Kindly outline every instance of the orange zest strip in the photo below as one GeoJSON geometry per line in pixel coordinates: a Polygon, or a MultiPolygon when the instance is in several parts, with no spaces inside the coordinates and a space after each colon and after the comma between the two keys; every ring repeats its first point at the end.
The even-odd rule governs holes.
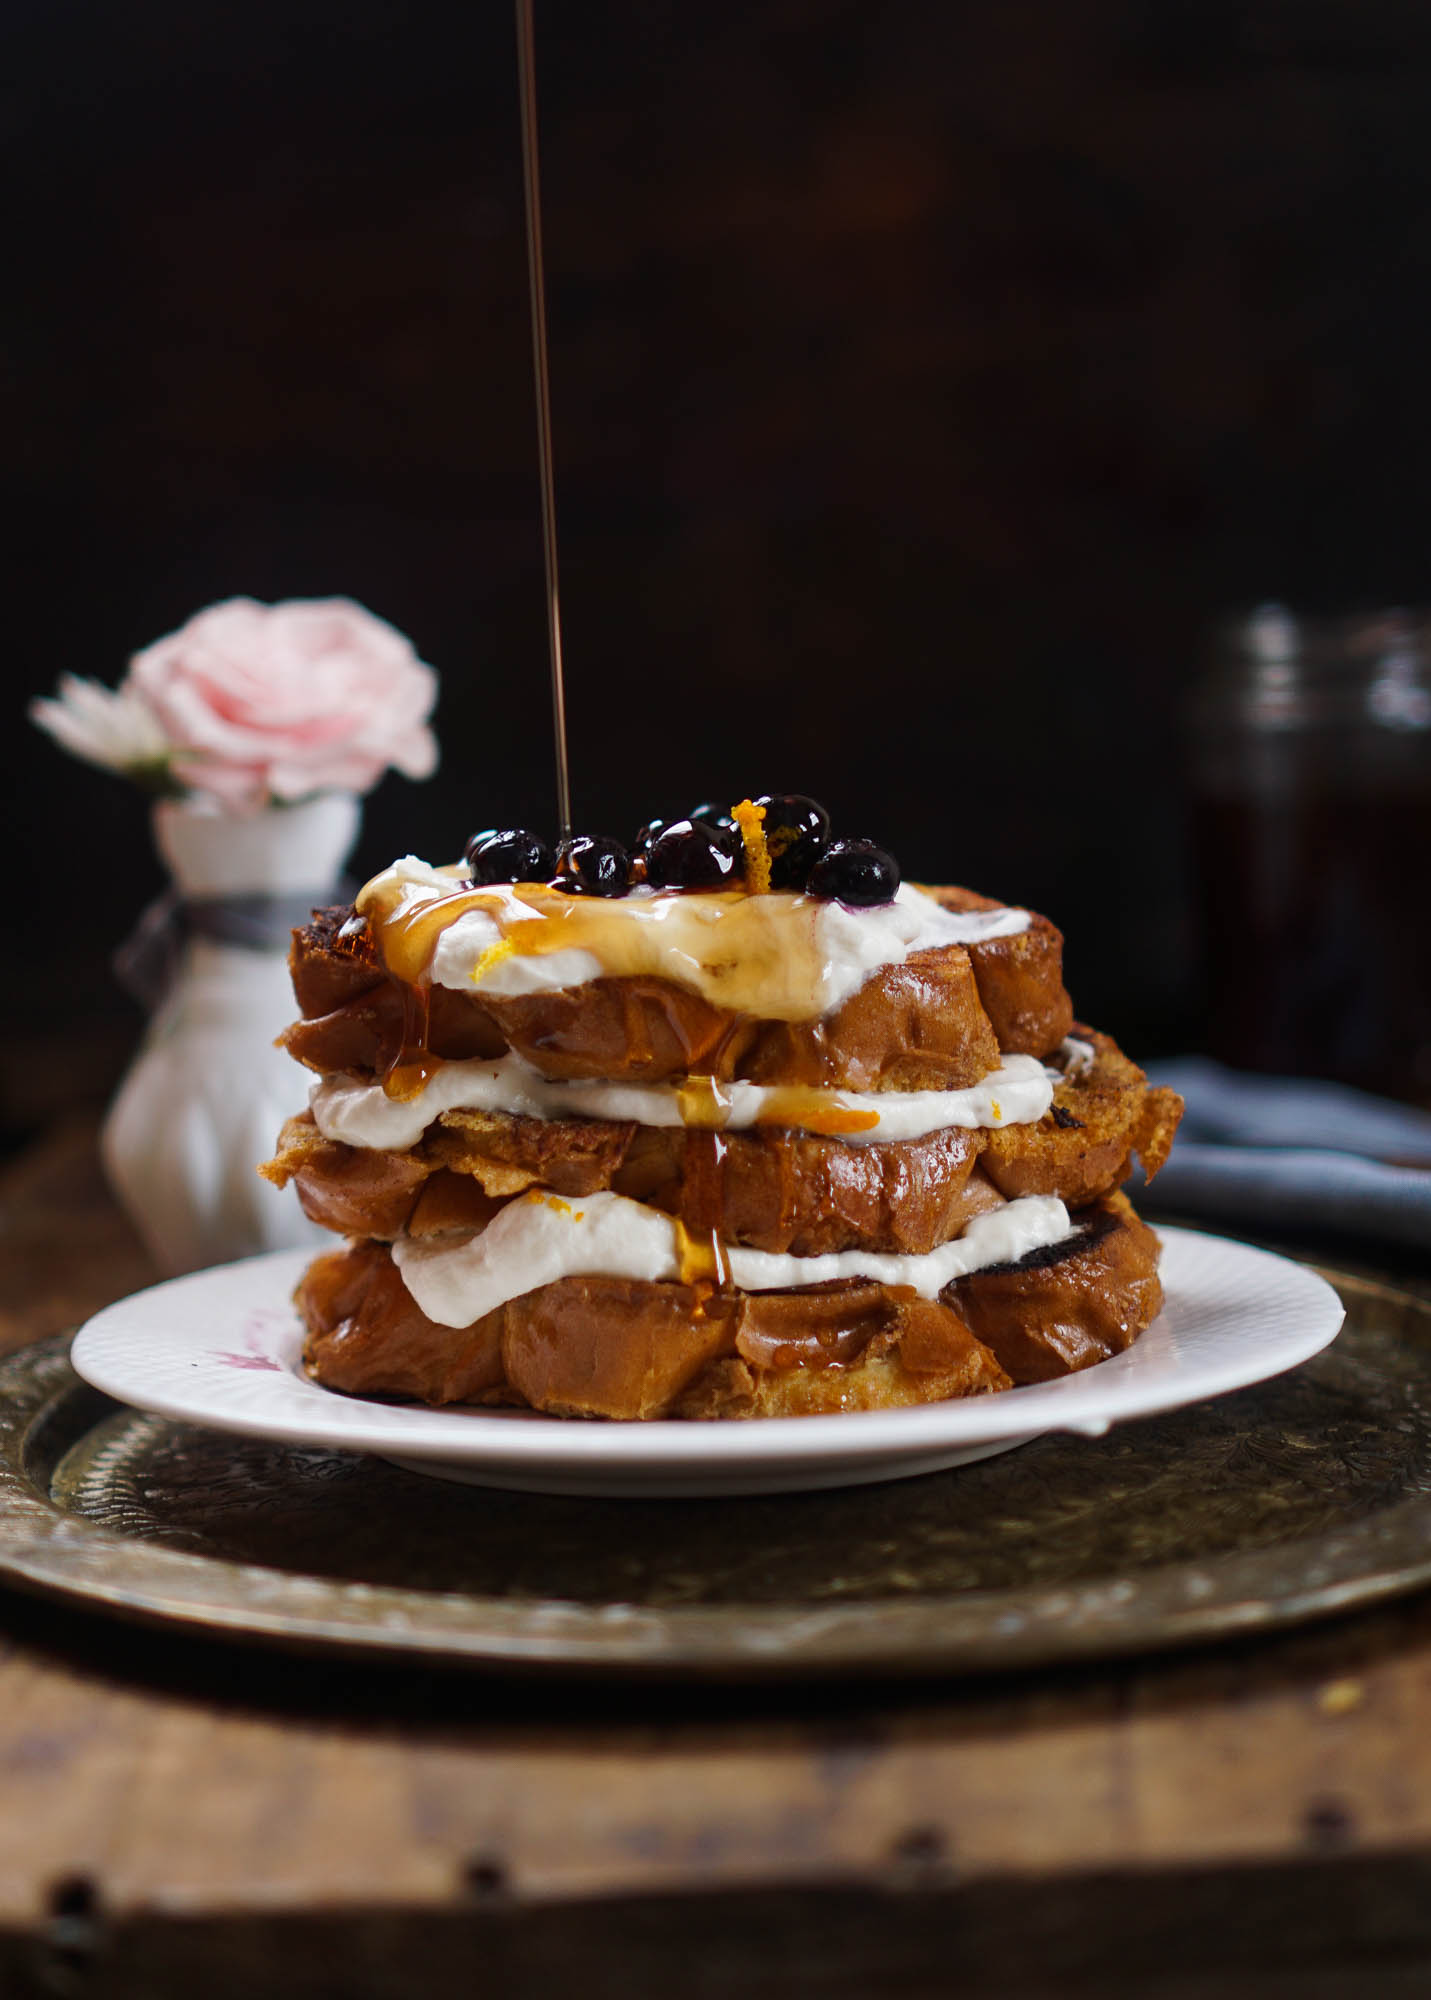
{"type": "Polygon", "coordinates": [[[766,808],[747,798],[732,807],[732,815],[743,836],[745,857],[745,885],[749,894],[769,894],[771,883],[771,859],[763,827],[766,808]]]}
{"type": "Polygon", "coordinates": [[[470,975],[471,982],[478,985],[498,963],[515,954],[517,948],[516,941],[509,936],[496,941],[483,952],[472,968],[470,975]]]}

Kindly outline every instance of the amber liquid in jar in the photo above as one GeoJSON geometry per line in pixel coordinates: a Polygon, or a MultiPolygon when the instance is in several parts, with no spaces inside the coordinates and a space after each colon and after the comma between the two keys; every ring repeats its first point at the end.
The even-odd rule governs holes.
{"type": "Polygon", "coordinates": [[[1193,832],[1208,973],[1207,1042],[1210,1052],[1237,1067],[1329,1078],[1412,1100],[1431,1101],[1431,614],[1389,613],[1358,619],[1310,622],[1268,605],[1227,631],[1215,664],[1199,690],[1194,715],[1193,832]]]}

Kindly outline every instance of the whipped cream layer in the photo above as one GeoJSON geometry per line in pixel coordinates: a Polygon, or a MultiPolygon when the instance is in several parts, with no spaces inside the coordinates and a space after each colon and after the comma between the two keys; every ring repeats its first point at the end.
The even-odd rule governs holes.
{"type": "Polygon", "coordinates": [[[309,1094],[314,1119],[324,1138],[360,1148],[408,1150],[444,1111],[479,1110],[550,1120],[577,1117],[667,1127],[738,1130],[765,1125],[807,1131],[856,1144],[916,1139],[946,1128],[976,1129],[1037,1122],[1052,1104],[1052,1074],[1033,1057],[1012,1055],[976,1085],[948,1091],[862,1093],[836,1089],[772,1087],[695,1077],[680,1085],[549,1079],[516,1054],[494,1061],[477,1059],[440,1065],[415,1097],[396,1101],[380,1085],[337,1076],[320,1080],[309,1094]]]}
{"type": "Polygon", "coordinates": [[[473,889],[462,876],[408,856],[365,884],[354,906],[368,920],[386,966],[398,979],[506,998],[577,987],[606,976],[646,976],[670,981],[723,1008],[769,1020],[811,1020],[835,1009],[877,972],[925,949],[1015,935],[1029,928],[1029,912],[1013,908],[953,913],[907,883],[888,904],[863,909],[793,893],[685,892],[639,888],[618,899],[578,897],[531,883],[473,889]]]}
{"type": "MultiPolygon", "coordinates": [[[[536,1191],[510,1201],[481,1233],[459,1240],[398,1238],[391,1252],[409,1294],[431,1321],[456,1328],[466,1327],[512,1299],[566,1277],[611,1276],[650,1282],[677,1281],[682,1273],[681,1227],[666,1214],[620,1195],[605,1192],[570,1200],[536,1191]]],[[[731,1283],[746,1292],[785,1290],[856,1277],[913,1289],[931,1299],[954,1279],[1058,1243],[1074,1232],[1067,1209],[1056,1197],[1028,1195],[973,1219],[960,1237],[920,1256],[854,1250],[804,1257],[726,1246],[731,1283]]]]}
{"type": "Polygon", "coordinates": [[[1065,1037],[1056,1054],[1062,1061],[1062,1074],[1074,1080],[1083,1080],[1091,1074],[1096,1058],[1096,1052],[1093,1044],[1076,1036],[1070,1035],[1065,1037]]]}

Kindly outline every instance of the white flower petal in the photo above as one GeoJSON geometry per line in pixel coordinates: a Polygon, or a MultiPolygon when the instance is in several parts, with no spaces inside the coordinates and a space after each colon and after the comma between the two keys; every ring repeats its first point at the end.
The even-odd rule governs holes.
{"type": "Polygon", "coordinates": [[[149,705],[128,689],[112,690],[95,681],[64,673],[59,677],[57,697],[36,699],[28,708],[31,719],[71,753],[100,766],[121,771],[165,761],[171,749],[170,741],[149,705]]]}

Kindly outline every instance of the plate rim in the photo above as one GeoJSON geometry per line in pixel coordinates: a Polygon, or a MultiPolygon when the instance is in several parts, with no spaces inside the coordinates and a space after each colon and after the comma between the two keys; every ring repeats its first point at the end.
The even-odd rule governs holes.
{"type": "MultiPolygon", "coordinates": [[[[228,1563],[212,1555],[135,1542],[112,1527],[70,1516],[48,1493],[46,1450],[31,1445],[75,1396],[96,1397],[67,1366],[68,1339],[61,1335],[0,1359],[0,1579],[41,1597],[198,1642],[238,1643],[389,1665],[443,1664],[463,1671],[577,1676],[588,1681],[744,1684],[877,1674],[900,1678],[1034,1671],[1272,1634],[1386,1602],[1431,1583],[1431,1494],[1399,1500],[1390,1513],[1347,1522],[1321,1536],[1159,1568],[1146,1579],[1159,1601],[1155,1619],[1133,1616],[1133,1599],[1115,1576],[1007,1592],[949,1593],[910,1604],[882,1601],[876,1618],[865,1600],[827,1607],[743,1606],[737,1637],[704,1607],[587,1606],[556,1599],[516,1603],[504,1597],[457,1597],[398,1587],[376,1620],[367,1585],[228,1563]],[[223,1581],[235,1574],[258,1586],[239,1602],[223,1581]]],[[[1364,1299],[1411,1315],[1413,1336],[1431,1342],[1431,1301],[1361,1275],[1324,1270],[1351,1306],[1364,1299]]],[[[121,1415],[113,1404],[90,1423],[121,1415]]]]}
{"type": "Polygon", "coordinates": [[[1163,1225],[1158,1233],[1177,1264],[1207,1248],[1231,1257],[1262,1284],[1301,1293],[1315,1330],[1269,1367],[1222,1366],[1188,1392],[1176,1373],[1137,1380],[1139,1346],[1162,1323],[1162,1313],[1127,1352],[1074,1375],[980,1397],[877,1411],[706,1425],[664,1419],[645,1423],[605,1423],[532,1415],[514,1416],[458,1406],[433,1409],[347,1397],[308,1383],[315,1398],[333,1398],[331,1423],[315,1400],[313,1423],[304,1413],[219,1409],[172,1393],[136,1390],[106,1364],[106,1343],[141,1330],[127,1324],[153,1297],[204,1296],[241,1274],[272,1270],[286,1304],[288,1288],[278,1273],[298,1275],[312,1249],[276,1251],[163,1281],[112,1303],[90,1318],[74,1336],[70,1364],[82,1379],[116,1401],[171,1420],[276,1443],[405,1456],[409,1459],[530,1469],[555,1456],[573,1470],[658,1478],[663,1472],[750,1471],[760,1465],[799,1463],[813,1468],[878,1455],[892,1462],[935,1449],[1051,1431],[1101,1435],[1114,1424],[1176,1409],[1264,1381],[1306,1361],[1334,1341],[1346,1319],[1337,1291],[1314,1268],[1259,1246],[1181,1226],[1163,1225]],[[1131,1376],[1117,1409],[1089,1414],[1088,1405],[1131,1376]],[[368,1426],[392,1418],[386,1431],[368,1426]]]}

